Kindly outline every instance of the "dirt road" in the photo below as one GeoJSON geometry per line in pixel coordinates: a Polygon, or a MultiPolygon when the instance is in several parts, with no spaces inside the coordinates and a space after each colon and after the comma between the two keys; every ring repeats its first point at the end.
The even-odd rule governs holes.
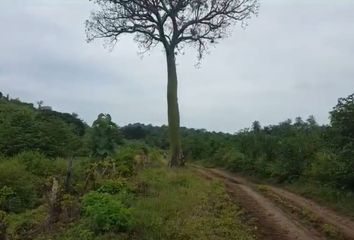
{"type": "Polygon", "coordinates": [[[304,198],[286,190],[267,185],[257,185],[242,177],[217,169],[208,169],[197,167],[196,170],[203,176],[208,179],[217,179],[222,181],[225,185],[228,192],[232,198],[244,211],[245,220],[254,230],[254,232],[258,239],[267,240],[306,240],[329,239],[336,239],[341,240],[354,239],[354,220],[340,215],[331,210],[319,205],[313,201],[304,198]]]}

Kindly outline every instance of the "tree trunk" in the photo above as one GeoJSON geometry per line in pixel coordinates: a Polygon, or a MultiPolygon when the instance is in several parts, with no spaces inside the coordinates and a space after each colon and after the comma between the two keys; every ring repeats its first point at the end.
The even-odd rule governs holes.
{"type": "Polygon", "coordinates": [[[167,63],[168,77],[167,96],[168,108],[168,118],[170,146],[170,154],[171,154],[169,163],[170,167],[178,167],[184,165],[183,159],[183,155],[181,146],[180,131],[180,119],[178,103],[177,88],[178,90],[177,78],[176,65],[174,51],[172,50],[166,50],[167,63]]]}

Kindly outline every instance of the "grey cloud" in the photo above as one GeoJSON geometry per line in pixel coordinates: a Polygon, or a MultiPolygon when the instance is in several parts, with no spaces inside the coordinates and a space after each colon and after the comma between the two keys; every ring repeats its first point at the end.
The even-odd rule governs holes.
{"type": "MultiPolygon", "coordinates": [[[[187,126],[232,132],[250,125],[253,120],[259,120],[264,124],[273,124],[299,115],[305,118],[312,113],[322,123],[328,123],[328,113],[338,98],[352,93],[354,89],[354,30],[352,26],[354,19],[354,3],[348,0],[334,1],[263,0],[261,4],[259,17],[250,20],[247,28],[234,27],[232,37],[222,41],[215,47],[210,47],[210,53],[202,62],[200,68],[195,68],[196,51],[187,47],[185,55],[178,56],[178,67],[182,124],[187,126]]],[[[165,101],[166,75],[165,57],[161,48],[157,48],[142,58],[137,53],[138,49],[130,37],[123,37],[112,52],[102,47],[102,42],[98,41],[90,44],[85,43],[84,22],[93,6],[88,0],[55,0],[51,1],[39,0],[3,0],[0,4],[0,27],[7,36],[0,38],[0,89],[24,100],[34,102],[41,99],[58,110],[78,113],[89,123],[101,112],[109,112],[120,125],[138,121],[147,123],[160,124],[166,123],[166,105],[165,101]]]]}

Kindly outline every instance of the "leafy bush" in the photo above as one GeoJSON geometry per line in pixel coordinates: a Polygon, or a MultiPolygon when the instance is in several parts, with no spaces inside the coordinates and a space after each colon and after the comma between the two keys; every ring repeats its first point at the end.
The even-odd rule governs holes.
{"type": "Polygon", "coordinates": [[[322,152],[318,152],[320,153],[317,153],[315,158],[311,163],[308,169],[306,170],[305,175],[313,179],[318,180],[322,182],[327,182],[334,181],[334,177],[338,174],[335,173],[338,172],[342,167],[340,166],[341,164],[338,160],[336,155],[331,153],[322,152]]]}
{"type": "Polygon", "coordinates": [[[34,232],[34,231],[40,227],[40,226],[45,220],[47,216],[47,211],[45,207],[42,206],[38,208],[31,210],[27,210],[27,211],[20,214],[12,214],[8,216],[8,220],[9,224],[8,231],[9,238],[13,240],[18,240],[29,239],[28,235],[34,232]]]}
{"type": "Polygon", "coordinates": [[[69,229],[65,232],[61,234],[60,235],[58,238],[55,239],[60,240],[94,240],[95,238],[95,233],[90,230],[86,224],[84,224],[78,223],[80,224],[76,224],[71,228],[69,229]]]}
{"type": "Polygon", "coordinates": [[[346,157],[347,153],[343,150],[342,154],[338,155],[331,153],[323,152],[319,152],[314,159],[309,167],[306,171],[306,176],[314,180],[324,183],[330,184],[335,187],[348,188],[353,188],[354,178],[353,162],[350,160],[353,153],[349,153],[349,156],[346,157]]]}
{"type": "Polygon", "coordinates": [[[82,197],[82,209],[85,216],[87,216],[89,220],[94,231],[99,232],[118,232],[130,230],[133,224],[132,214],[130,209],[124,206],[121,201],[117,199],[113,196],[106,193],[90,192],[82,197]]]}
{"type": "Polygon", "coordinates": [[[11,187],[3,186],[0,190],[0,209],[10,209],[11,205],[11,203],[15,197],[16,195],[15,193],[11,187]]]}
{"type": "Polygon", "coordinates": [[[101,186],[97,189],[97,192],[101,193],[116,194],[117,194],[122,191],[127,189],[127,182],[122,179],[107,179],[109,180],[105,180],[98,184],[101,186]]]}
{"type": "Polygon", "coordinates": [[[68,222],[74,219],[79,216],[80,212],[80,204],[78,200],[78,199],[73,196],[68,194],[64,194],[60,203],[62,211],[61,216],[64,221],[68,222]]]}
{"type": "Polygon", "coordinates": [[[155,148],[151,149],[150,149],[149,153],[150,163],[151,164],[154,166],[159,166],[163,165],[163,156],[161,151],[157,149],[153,149],[155,148]]]}
{"type": "MultiPolygon", "coordinates": [[[[141,144],[129,144],[131,145],[126,145],[119,148],[116,152],[114,156],[114,159],[116,163],[116,167],[121,176],[125,177],[129,177],[135,174],[136,174],[136,169],[139,164],[141,164],[137,161],[138,155],[139,157],[143,156],[148,157],[149,153],[149,151],[147,147],[141,144]]],[[[154,152],[153,157],[154,161],[158,160],[158,153],[154,152]]]]}
{"type": "Polygon", "coordinates": [[[30,172],[35,175],[43,177],[47,177],[55,175],[64,175],[66,170],[66,163],[64,160],[60,159],[50,159],[48,158],[44,155],[38,152],[23,152],[15,157],[19,162],[25,166],[26,170],[30,172]]]}
{"type": "Polygon", "coordinates": [[[11,212],[20,212],[28,208],[33,208],[38,201],[38,197],[36,191],[36,187],[38,184],[38,177],[37,177],[25,170],[24,166],[12,159],[10,160],[5,160],[0,163],[0,185],[3,206],[3,210],[11,212]]]}
{"type": "Polygon", "coordinates": [[[350,143],[345,146],[339,154],[339,158],[342,164],[341,172],[337,175],[338,177],[338,185],[343,187],[341,188],[347,188],[354,192],[354,143],[350,143]]]}
{"type": "Polygon", "coordinates": [[[216,163],[217,166],[225,167],[233,171],[245,171],[250,170],[253,168],[253,164],[246,155],[242,153],[234,148],[230,147],[225,147],[227,148],[222,148],[215,153],[211,158],[211,161],[216,163]]]}
{"type": "Polygon", "coordinates": [[[238,150],[231,149],[224,154],[223,158],[226,163],[226,165],[225,166],[230,169],[235,171],[238,170],[251,170],[252,168],[252,164],[245,155],[240,152],[236,151],[238,150]]]}

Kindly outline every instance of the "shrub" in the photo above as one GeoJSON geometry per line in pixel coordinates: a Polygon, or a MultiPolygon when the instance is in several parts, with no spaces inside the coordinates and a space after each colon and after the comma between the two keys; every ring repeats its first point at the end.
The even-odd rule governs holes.
{"type": "Polygon", "coordinates": [[[134,147],[126,146],[121,148],[116,152],[116,153],[114,157],[115,162],[118,163],[116,167],[121,176],[128,177],[133,175],[134,173],[134,167],[135,161],[134,159],[137,154],[139,154],[139,149],[134,147]]]}
{"type": "Polygon", "coordinates": [[[15,240],[30,239],[29,235],[38,229],[45,220],[47,216],[47,211],[45,207],[42,206],[36,209],[30,210],[29,210],[20,214],[12,214],[8,216],[8,220],[9,224],[8,231],[9,239],[15,240]]]}
{"type": "Polygon", "coordinates": [[[278,182],[291,182],[298,179],[303,175],[304,171],[315,153],[313,149],[309,145],[307,141],[304,136],[300,137],[289,137],[279,141],[277,149],[276,158],[270,165],[269,169],[271,176],[276,178],[278,182]]]}
{"type": "Polygon", "coordinates": [[[33,208],[38,201],[38,197],[36,191],[36,187],[38,184],[38,178],[25,170],[24,166],[15,161],[13,159],[9,160],[6,160],[0,163],[0,184],[2,203],[3,210],[10,212],[19,212],[23,211],[28,208],[33,208]]]}
{"type": "Polygon", "coordinates": [[[252,165],[250,161],[248,161],[248,158],[242,153],[237,151],[237,150],[231,148],[229,149],[224,149],[223,152],[221,159],[222,163],[222,165],[226,166],[229,169],[233,171],[235,171],[250,170],[252,167],[252,165]]]}
{"type": "Polygon", "coordinates": [[[58,239],[59,240],[94,240],[95,238],[95,234],[84,224],[77,224],[64,233],[59,236],[58,239]]]}
{"type": "Polygon", "coordinates": [[[3,186],[0,190],[0,209],[4,209],[6,210],[10,208],[10,205],[12,201],[16,196],[16,195],[12,188],[11,187],[3,186]]]}
{"type": "Polygon", "coordinates": [[[61,175],[65,174],[66,168],[66,162],[60,159],[50,159],[46,158],[43,154],[36,152],[23,152],[15,157],[19,162],[25,166],[26,170],[34,174],[35,175],[43,177],[47,177],[60,174],[61,175]]]}
{"type": "Polygon", "coordinates": [[[162,151],[160,151],[156,149],[151,149],[149,153],[150,163],[151,164],[155,166],[159,166],[163,165],[164,161],[163,156],[161,152],[162,151]]]}
{"type": "Polygon", "coordinates": [[[62,198],[61,204],[62,210],[61,216],[64,221],[68,221],[67,222],[72,220],[79,216],[80,210],[80,205],[78,201],[78,199],[73,196],[68,194],[64,194],[62,198]]]}
{"type": "Polygon", "coordinates": [[[130,230],[132,226],[132,217],[131,210],[123,205],[121,201],[117,199],[113,196],[105,193],[91,192],[82,197],[82,208],[84,215],[88,217],[89,220],[94,231],[99,232],[118,232],[130,230]]]}
{"type": "Polygon", "coordinates": [[[313,179],[318,180],[322,182],[328,182],[333,181],[337,171],[341,168],[340,163],[337,158],[337,156],[331,153],[321,152],[320,152],[316,154],[315,158],[312,162],[309,167],[306,171],[305,174],[309,177],[313,179]]]}
{"type": "Polygon", "coordinates": [[[125,206],[131,206],[131,205],[134,201],[133,187],[129,185],[127,181],[126,180],[121,178],[116,178],[118,179],[110,179],[102,180],[102,181],[98,183],[99,187],[96,191],[100,193],[104,193],[112,195],[117,199],[121,201],[125,206]]]}
{"type": "Polygon", "coordinates": [[[109,179],[103,181],[99,184],[100,186],[97,190],[97,192],[101,193],[105,193],[112,194],[112,195],[117,194],[123,190],[126,190],[127,188],[127,183],[122,179],[109,179]]]}
{"type": "Polygon", "coordinates": [[[352,158],[353,154],[352,151],[346,152],[348,151],[344,150],[338,155],[331,153],[321,152],[317,153],[314,160],[306,171],[306,175],[314,180],[319,181],[323,183],[327,183],[337,187],[353,189],[354,185],[354,180],[353,163],[352,158]]]}

